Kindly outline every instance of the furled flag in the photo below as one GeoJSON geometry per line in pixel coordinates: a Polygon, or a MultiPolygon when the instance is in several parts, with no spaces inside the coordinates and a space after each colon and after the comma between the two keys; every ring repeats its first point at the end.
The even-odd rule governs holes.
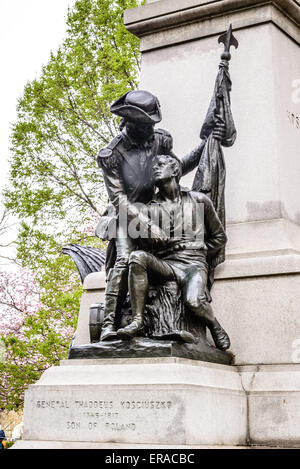
{"type": "MultiPolygon", "coordinates": [[[[232,114],[230,102],[230,93],[232,84],[229,73],[230,47],[233,44],[237,49],[238,43],[232,33],[232,24],[228,31],[219,38],[219,43],[223,41],[225,49],[222,55],[213,95],[206,117],[201,130],[200,137],[206,141],[195,177],[193,183],[192,190],[205,193],[211,200],[223,226],[226,228],[225,203],[225,198],[224,198],[226,170],[222,146],[228,147],[234,144],[236,137],[236,130],[232,114]],[[217,123],[223,124],[225,131],[225,135],[221,142],[213,136],[213,132],[217,123]]],[[[211,271],[219,264],[225,261],[225,248],[210,266],[211,271]]]]}

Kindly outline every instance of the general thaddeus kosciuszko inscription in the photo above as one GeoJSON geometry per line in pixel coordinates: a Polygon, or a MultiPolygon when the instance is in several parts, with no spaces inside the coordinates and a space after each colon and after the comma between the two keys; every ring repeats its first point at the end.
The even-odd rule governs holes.
{"type": "MultiPolygon", "coordinates": [[[[141,434],[144,430],[145,420],[153,425],[160,420],[173,422],[181,408],[181,398],[175,394],[162,391],[158,400],[157,395],[146,391],[139,393],[131,390],[118,392],[112,391],[108,399],[104,398],[96,400],[85,395],[80,391],[73,393],[75,397],[68,395],[62,396],[63,392],[58,393],[53,390],[48,390],[44,398],[32,402],[32,406],[29,412],[34,412],[42,420],[59,422],[61,434],[67,431],[74,435],[76,439],[89,440],[93,441],[105,437],[112,440],[116,433],[126,435],[141,434]]],[[[41,429],[41,432],[45,431],[49,432],[49,429],[41,429]]]]}

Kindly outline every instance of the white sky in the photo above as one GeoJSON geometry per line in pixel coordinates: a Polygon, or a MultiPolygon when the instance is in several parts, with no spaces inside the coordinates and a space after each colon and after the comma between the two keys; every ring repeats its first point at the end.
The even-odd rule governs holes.
{"type": "MultiPolygon", "coordinates": [[[[26,82],[33,79],[40,74],[41,67],[48,62],[51,50],[55,51],[64,39],[66,30],[66,19],[68,7],[74,6],[75,0],[0,0],[0,53],[1,61],[0,86],[0,194],[6,184],[9,166],[8,162],[10,142],[10,131],[11,125],[16,119],[16,110],[17,100],[22,94],[26,82]]],[[[16,235],[14,227],[0,240],[2,242],[12,241],[16,235]]],[[[0,248],[2,255],[11,256],[14,248],[0,248]]],[[[0,214],[2,204],[0,195],[0,214]]],[[[7,265],[4,269],[11,269],[7,265]]]]}
{"type": "Polygon", "coordinates": [[[40,73],[42,65],[47,63],[51,50],[55,51],[62,41],[65,35],[66,27],[65,21],[68,7],[74,4],[76,0],[0,0],[0,55],[1,59],[0,88],[0,126],[1,130],[0,137],[0,192],[3,188],[7,177],[8,165],[10,124],[15,121],[17,100],[22,94],[24,86],[28,80],[32,80],[40,73]]]}

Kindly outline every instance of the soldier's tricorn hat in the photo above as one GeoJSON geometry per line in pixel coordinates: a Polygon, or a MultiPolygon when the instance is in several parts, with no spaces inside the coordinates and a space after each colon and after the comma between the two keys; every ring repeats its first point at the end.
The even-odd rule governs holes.
{"type": "Polygon", "coordinates": [[[156,124],[162,120],[160,105],[158,99],[150,92],[142,90],[135,90],[127,93],[117,100],[110,108],[111,112],[124,118],[130,121],[143,123],[156,124]]]}

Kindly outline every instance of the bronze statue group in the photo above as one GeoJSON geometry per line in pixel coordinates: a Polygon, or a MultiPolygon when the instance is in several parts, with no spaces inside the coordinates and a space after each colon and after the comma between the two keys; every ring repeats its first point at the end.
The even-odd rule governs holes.
{"type": "MultiPolygon", "coordinates": [[[[200,318],[209,329],[216,347],[221,350],[227,350],[230,346],[230,338],[214,316],[209,292],[214,268],[224,260],[224,249],[226,242],[224,208],[224,183],[221,189],[213,184],[214,173],[202,163],[208,159],[207,152],[212,151],[208,158],[218,158],[222,161],[221,145],[229,146],[235,141],[235,128],[230,128],[222,116],[216,113],[216,104],[214,108],[213,124],[198,146],[182,158],[178,158],[173,152],[172,136],[166,131],[154,127],[162,118],[159,100],[148,91],[136,90],[127,93],[111,106],[111,112],[122,117],[121,132],[108,146],[99,152],[98,163],[102,171],[109,199],[109,203],[96,229],[97,237],[109,241],[106,264],[107,282],[103,322],[100,341],[127,340],[144,335],[144,316],[150,283],[160,285],[169,281],[176,281],[181,291],[187,314],[200,318]],[[133,320],[125,327],[116,327],[128,292],[133,320]],[[182,188],[179,183],[181,176],[198,167],[192,191],[182,188]],[[201,184],[207,184],[209,179],[210,185],[209,190],[201,190],[201,184]],[[139,235],[132,234],[131,226],[138,229],[139,235]]],[[[186,331],[178,337],[185,343],[193,342],[192,334],[186,331]]],[[[210,120],[210,109],[206,122],[210,120]]],[[[218,181],[222,180],[219,174],[218,181]]]]}

